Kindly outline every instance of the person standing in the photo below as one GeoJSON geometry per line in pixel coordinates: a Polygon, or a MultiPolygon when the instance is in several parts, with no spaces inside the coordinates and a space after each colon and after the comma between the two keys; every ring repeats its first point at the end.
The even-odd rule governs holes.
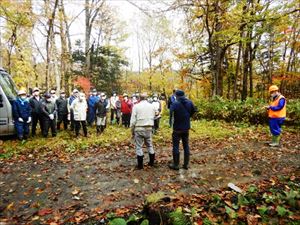
{"type": "Polygon", "coordinates": [[[51,89],[50,92],[51,98],[54,103],[55,103],[58,98],[56,94],[56,90],[55,89],[51,89]]]}
{"type": "Polygon", "coordinates": [[[75,132],[77,138],[79,135],[80,127],[82,126],[85,138],[86,136],[87,138],[87,125],[86,123],[88,106],[87,103],[84,93],[80,93],[78,98],[77,98],[73,101],[71,105],[71,110],[72,108],[74,114],[75,128],[75,132]]]}
{"type": "Polygon", "coordinates": [[[120,123],[121,115],[122,114],[121,111],[121,100],[122,96],[119,96],[117,101],[116,102],[116,122],[119,126],[120,123]]]}
{"type": "Polygon", "coordinates": [[[44,137],[48,137],[49,127],[51,130],[52,137],[55,137],[57,133],[56,126],[57,108],[55,102],[54,102],[52,97],[49,93],[45,93],[44,96],[44,100],[41,105],[41,111],[43,119],[43,128],[42,133],[44,137]]]}
{"type": "MultiPolygon", "coordinates": [[[[173,88],[173,93],[169,98],[167,104],[169,111],[170,109],[172,104],[176,102],[176,93],[175,95],[176,90],[174,89],[173,88]]],[[[171,128],[172,126],[172,125],[174,121],[173,122],[173,118],[170,111],[169,118],[169,124],[171,128]]]]}
{"type": "Polygon", "coordinates": [[[268,111],[269,123],[270,131],[272,135],[272,141],[269,145],[272,147],[276,147],[280,146],[280,142],[281,128],[282,124],[283,124],[286,117],[286,100],[284,96],[279,92],[279,90],[278,86],[274,85],[273,85],[269,87],[269,92],[271,96],[271,102],[269,106],[265,106],[268,111]]]}
{"type": "Polygon", "coordinates": [[[129,128],[130,124],[130,120],[132,109],[132,103],[128,97],[128,96],[125,92],[123,95],[123,100],[121,102],[122,121],[122,124],[127,128],[129,128]]]}
{"type": "Polygon", "coordinates": [[[89,126],[92,126],[96,118],[95,107],[95,105],[99,100],[100,99],[98,95],[97,97],[97,90],[95,89],[93,89],[92,94],[88,99],[88,110],[87,121],[89,126]]]}
{"type": "Polygon", "coordinates": [[[60,92],[60,97],[56,100],[57,110],[57,129],[59,132],[61,124],[63,121],[64,129],[65,130],[67,130],[68,124],[68,100],[66,98],[65,92],[63,91],[60,92]]]}
{"type": "Polygon", "coordinates": [[[106,117],[108,109],[108,101],[104,93],[102,93],[101,96],[100,100],[95,104],[96,119],[96,123],[97,127],[96,128],[97,134],[99,134],[103,132],[106,126],[106,117]]]}
{"type": "Polygon", "coordinates": [[[157,113],[155,117],[154,122],[153,133],[156,134],[156,133],[159,128],[159,124],[161,116],[161,103],[159,99],[158,100],[158,96],[157,94],[153,94],[153,99],[152,103],[155,108],[157,113]]]}
{"type": "Polygon", "coordinates": [[[142,147],[145,142],[149,155],[149,166],[154,166],[155,156],[155,152],[153,147],[152,138],[152,130],[154,123],[154,119],[156,112],[155,108],[152,104],[147,101],[147,95],[148,94],[144,93],[140,95],[140,102],[133,107],[132,114],[130,121],[130,126],[132,133],[134,137],[136,150],[137,160],[137,169],[143,169],[143,158],[144,156],[142,147]]]}
{"type": "Polygon", "coordinates": [[[68,115],[68,119],[70,120],[71,126],[70,124],[71,130],[72,131],[76,130],[75,129],[74,113],[72,109],[71,108],[71,104],[72,104],[74,100],[78,98],[79,92],[77,89],[74,89],[71,96],[68,99],[68,110],[69,114],[68,115]]]}
{"type": "Polygon", "coordinates": [[[110,99],[111,114],[110,123],[113,124],[114,122],[114,121],[115,116],[117,120],[117,108],[116,104],[119,99],[119,98],[115,92],[113,92],[113,94],[110,99]]]}
{"type": "Polygon", "coordinates": [[[185,97],[185,93],[181,90],[178,90],[175,92],[176,96],[176,101],[170,105],[170,115],[174,122],[172,125],[173,129],[172,137],[173,151],[172,150],[173,156],[173,163],[169,165],[169,169],[170,168],[174,170],[179,170],[179,164],[180,158],[179,145],[181,139],[182,141],[184,152],[184,161],[183,168],[188,170],[190,156],[189,141],[189,131],[191,127],[190,124],[190,119],[196,111],[196,109],[193,103],[185,97]]]}
{"type": "Polygon", "coordinates": [[[32,96],[29,100],[30,106],[31,106],[32,114],[31,112],[32,118],[32,126],[31,135],[34,136],[36,135],[36,128],[38,123],[39,123],[40,129],[43,130],[42,125],[43,125],[42,118],[41,109],[42,99],[40,96],[40,92],[39,88],[35,87],[33,90],[32,96]]]}
{"type": "Polygon", "coordinates": [[[12,108],[15,127],[17,134],[18,139],[20,140],[27,139],[29,134],[29,125],[31,121],[31,107],[28,100],[27,101],[27,97],[25,89],[21,89],[20,91],[19,89],[17,100],[13,101],[12,108]]]}

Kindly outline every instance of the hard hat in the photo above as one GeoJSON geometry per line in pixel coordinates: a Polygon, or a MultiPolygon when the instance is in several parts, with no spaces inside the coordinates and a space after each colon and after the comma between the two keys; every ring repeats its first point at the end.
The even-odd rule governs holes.
{"type": "Polygon", "coordinates": [[[124,92],[123,97],[128,97],[128,95],[129,94],[125,93],[124,92]]]}
{"type": "Polygon", "coordinates": [[[21,89],[18,91],[18,95],[26,95],[26,90],[25,89],[21,89]]]}
{"type": "Polygon", "coordinates": [[[277,85],[273,85],[269,87],[269,92],[278,91],[279,89],[277,85]]]}
{"type": "Polygon", "coordinates": [[[79,92],[76,88],[75,90],[74,88],[73,93],[78,93],[79,92]]]}

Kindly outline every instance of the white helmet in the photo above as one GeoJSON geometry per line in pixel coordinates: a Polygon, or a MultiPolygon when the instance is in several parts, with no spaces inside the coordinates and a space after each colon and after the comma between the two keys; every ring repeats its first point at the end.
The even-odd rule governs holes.
{"type": "Polygon", "coordinates": [[[26,95],[26,91],[22,89],[18,91],[18,95],[26,95]]]}

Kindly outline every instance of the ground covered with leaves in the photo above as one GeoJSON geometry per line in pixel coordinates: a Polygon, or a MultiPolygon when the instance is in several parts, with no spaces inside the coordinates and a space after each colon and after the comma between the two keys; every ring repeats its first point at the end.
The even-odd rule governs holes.
{"type": "MultiPolygon", "coordinates": [[[[214,121],[193,121],[194,132],[191,132],[191,168],[187,170],[171,171],[167,166],[171,158],[171,131],[167,126],[167,121],[162,121],[162,128],[154,138],[157,160],[157,165],[154,169],[146,166],[144,170],[135,170],[136,161],[134,148],[129,131],[117,126],[111,126],[100,136],[96,136],[95,131],[90,131],[89,138],[74,139],[73,134],[63,131],[55,138],[44,139],[38,137],[21,143],[13,140],[5,140],[0,143],[0,224],[108,224],[244,224],[299,224],[300,218],[300,135],[297,129],[285,129],[282,148],[271,148],[265,143],[270,139],[267,128],[260,126],[235,125],[214,121]],[[235,192],[226,186],[231,182],[241,188],[241,193],[235,192]]],[[[145,153],[145,165],[149,159],[145,153]]]]}

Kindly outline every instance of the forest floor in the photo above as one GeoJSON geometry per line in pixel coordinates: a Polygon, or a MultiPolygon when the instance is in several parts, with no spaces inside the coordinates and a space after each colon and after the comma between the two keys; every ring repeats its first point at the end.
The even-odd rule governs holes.
{"type": "Polygon", "coordinates": [[[278,177],[288,177],[288,179],[299,181],[300,175],[300,133],[292,130],[284,131],[283,144],[280,148],[270,148],[266,143],[269,138],[266,128],[237,128],[233,125],[202,121],[194,127],[196,134],[191,133],[191,164],[189,170],[172,171],[168,167],[171,157],[171,141],[167,137],[171,131],[164,127],[154,138],[155,145],[157,166],[153,168],[147,166],[148,156],[145,151],[144,162],[145,166],[144,170],[135,170],[136,161],[134,147],[129,138],[129,132],[120,128],[109,128],[105,138],[110,139],[117,129],[121,130],[122,137],[114,142],[102,140],[102,145],[97,145],[95,134],[91,135],[88,141],[83,138],[75,141],[81,145],[75,145],[69,150],[73,136],[67,132],[62,132],[59,137],[40,140],[36,138],[22,143],[12,140],[4,140],[0,144],[0,224],[51,224],[84,223],[92,218],[97,218],[104,223],[108,213],[114,212],[116,216],[122,216],[142,209],[147,195],[159,192],[178,200],[188,199],[192,196],[210,194],[226,188],[229,182],[233,183],[245,190],[249,185],[267,181],[272,183],[277,182],[278,177]],[[50,142],[52,146],[46,145],[35,147],[37,142],[50,142]],[[205,134],[201,131],[204,127],[213,133],[205,134]],[[220,132],[225,132],[215,135],[215,130],[220,132]]]}

